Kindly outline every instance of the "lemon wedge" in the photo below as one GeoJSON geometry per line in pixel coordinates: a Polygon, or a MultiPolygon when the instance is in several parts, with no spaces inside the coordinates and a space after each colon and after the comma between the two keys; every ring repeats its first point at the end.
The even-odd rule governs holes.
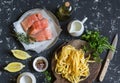
{"type": "Polygon", "coordinates": [[[11,51],[16,58],[23,60],[25,60],[31,57],[27,52],[20,50],[11,50],[11,51]]]}
{"type": "Polygon", "coordinates": [[[19,62],[12,62],[10,63],[3,69],[8,71],[11,72],[17,72],[21,70],[26,66],[19,62]]]}

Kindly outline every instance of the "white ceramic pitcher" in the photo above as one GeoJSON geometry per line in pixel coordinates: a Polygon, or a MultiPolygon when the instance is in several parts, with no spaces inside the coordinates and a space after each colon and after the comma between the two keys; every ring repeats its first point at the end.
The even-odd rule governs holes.
{"type": "Polygon", "coordinates": [[[68,24],[68,31],[72,36],[76,36],[76,37],[81,35],[84,31],[84,25],[83,25],[86,21],[88,18],[86,16],[82,21],[76,20],[73,21],[68,24]]]}

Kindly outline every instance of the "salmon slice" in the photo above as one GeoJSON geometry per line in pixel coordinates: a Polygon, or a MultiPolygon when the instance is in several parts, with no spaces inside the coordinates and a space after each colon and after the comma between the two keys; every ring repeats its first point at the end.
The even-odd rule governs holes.
{"type": "Polygon", "coordinates": [[[42,27],[46,28],[47,26],[48,28],[48,19],[45,18],[41,20],[41,23],[42,27]]]}
{"type": "Polygon", "coordinates": [[[39,13],[35,15],[37,16],[39,20],[42,20],[43,18],[42,14],[39,13]]]}
{"type": "Polygon", "coordinates": [[[40,21],[36,21],[38,22],[34,22],[30,29],[29,28],[28,34],[32,35],[37,33],[43,29],[43,28],[40,21]]]}
{"type": "Polygon", "coordinates": [[[45,28],[45,29],[34,35],[31,35],[32,39],[33,38],[38,42],[50,39],[52,38],[52,34],[50,30],[47,28],[45,28]]]}
{"type": "Polygon", "coordinates": [[[31,27],[34,22],[39,20],[37,16],[35,15],[37,14],[33,14],[29,16],[24,19],[21,23],[22,26],[25,32],[27,32],[27,30],[31,27]]]}
{"type": "Polygon", "coordinates": [[[47,40],[52,38],[52,33],[50,29],[46,28],[44,32],[43,32],[45,36],[45,37],[47,40]]]}

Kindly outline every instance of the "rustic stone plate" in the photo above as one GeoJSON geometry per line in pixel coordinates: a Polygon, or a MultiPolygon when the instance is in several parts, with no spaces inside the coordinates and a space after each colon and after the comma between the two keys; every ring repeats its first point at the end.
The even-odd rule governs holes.
{"type": "MultiPolygon", "coordinates": [[[[92,83],[96,78],[97,77],[101,67],[101,63],[99,63],[93,62],[95,63],[90,63],[89,65],[90,71],[90,75],[88,77],[88,79],[87,77],[84,81],[78,82],[81,83],[92,83]]],[[[53,82],[56,83],[71,83],[66,79],[64,78],[60,75],[55,73],[55,69],[56,63],[55,57],[53,55],[51,66],[53,73],[56,78],[57,79],[53,82]]],[[[73,46],[77,49],[79,49],[83,47],[83,46],[87,44],[85,41],[81,40],[73,40],[67,43],[65,43],[59,47],[56,51],[57,52],[59,52],[62,46],[67,45],[68,45],[68,44],[73,46]]]]}

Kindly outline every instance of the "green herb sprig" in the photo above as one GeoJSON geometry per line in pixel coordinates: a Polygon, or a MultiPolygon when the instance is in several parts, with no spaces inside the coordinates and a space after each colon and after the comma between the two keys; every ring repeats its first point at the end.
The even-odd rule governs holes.
{"type": "Polygon", "coordinates": [[[16,38],[17,36],[18,40],[27,44],[30,44],[30,37],[27,35],[23,33],[16,33],[16,38]]]}
{"type": "Polygon", "coordinates": [[[46,72],[43,72],[45,76],[45,83],[51,83],[51,76],[49,72],[48,71],[44,71],[46,72]]]}
{"type": "Polygon", "coordinates": [[[104,50],[109,49],[114,50],[114,49],[110,44],[108,41],[109,40],[105,37],[101,36],[99,32],[97,31],[86,31],[86,33],[82,35],[82,39],[88,42],[88,46],[86,46],[84,47],[85,51],[92,51],[92,54],[91,54],[93,58],[96,62],[100,62],[101,60],[100,55],[104,50]]]}

